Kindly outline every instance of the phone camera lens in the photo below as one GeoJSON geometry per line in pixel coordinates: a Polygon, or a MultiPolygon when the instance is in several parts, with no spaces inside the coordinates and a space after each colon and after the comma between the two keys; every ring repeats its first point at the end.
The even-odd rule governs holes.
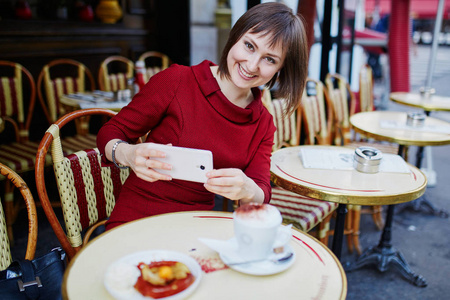
{"type": "Polygon", "coordinates": [[[200,168],[201,170],[205,170],[205,166],[201,165],[200,168]]]}

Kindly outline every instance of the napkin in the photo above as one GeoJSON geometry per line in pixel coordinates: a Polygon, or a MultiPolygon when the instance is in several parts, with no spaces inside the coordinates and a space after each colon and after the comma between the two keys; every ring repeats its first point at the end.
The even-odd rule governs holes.
{"type": "Polygon", "coordinates": [[[222,240],[203,238],[199,238],[199,240],[210,248],[214,250],[229,259],[228,260],[228,261],[233,262],[245,262],[245,261],[238,253],[238,247],[237,242],[235,238],[232,238],[228,240],[222,240]]]}

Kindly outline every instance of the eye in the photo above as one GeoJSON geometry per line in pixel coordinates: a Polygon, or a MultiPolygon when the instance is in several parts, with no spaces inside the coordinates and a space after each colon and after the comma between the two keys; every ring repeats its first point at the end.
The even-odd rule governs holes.
{"type": "Polygon", "coordinates": [[[244,42],[245,45],[247,49],[254,51],[252,50],[254,50],[254,46],[252,44],[248,42],[244,42]]]}
{"type": "Polygon", "coordinates": [[[273,58],[269,57],[264,58],[267,59],[265,60],[272,64],[275,64],[276,62],[273,58]]]}

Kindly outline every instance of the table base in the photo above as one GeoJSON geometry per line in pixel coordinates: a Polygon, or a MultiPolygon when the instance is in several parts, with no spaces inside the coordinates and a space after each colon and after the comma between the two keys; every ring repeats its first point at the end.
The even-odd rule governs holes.
{"type": "Polygon", "coordinates": [[[411,208],[413,211],[418,212],[427,212],[432,214],[433,215],[438,216],[444,218],[448,218],[450,214],[446,211],[442,209],[440,209],[436,207],[428,200],[427,200],[425,196],[421,197],[408,203],[402,204],[399,205],[399,207],[398,211],[401,212],[406,209],[411,208]]]}
{"type": "Polygon", "coordinates": [[[387,271],[390,264],[397,268],[406,279],[410,282],[416,286],[421,287],[426,287],[427,285],[425,278],[420,275],[415,274],[410,268],[408,264],[402,254],[397,250],[393,247],[384,247],[376,246],[368,249],[353,263],[347,263],[344,267],[345,271],[349,272],[370,264],[376,264],[379,271],[383,272],[387,271]]]}
{"type": "Polygon", "coordinates": [[[389,205],[388,207],[385,225],[378,246],[369,248],[353,263],[346,263],[344,269],[347,271],[353,271],[366,265],[376,263],[379,271],[384,272],[386,271],[391,263],[397,268],[408,281],[419,287],[426,287],[427,285],[426,280],[420,275],[416,275],[410,268],[402,254],[392,246],[391,241],[392,224],[394,213],[394,205],[389,205]]]}

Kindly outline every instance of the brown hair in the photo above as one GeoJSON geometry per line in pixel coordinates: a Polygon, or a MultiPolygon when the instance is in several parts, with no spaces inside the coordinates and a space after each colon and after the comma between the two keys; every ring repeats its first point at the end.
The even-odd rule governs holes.
{"type": "Polygon", "coordinates": [[[286,113],[290,114],[297,108],[300,103],[307,76],[308,68],[308,45],[305,28],[302,20],[300,16],[293,14],[292,10],[287,6],[281,3],[268,2],[254,6],[243,15],[238,20],[231,30],[228,40],[224,48],[219,64],[219,68],[220,76],[224,76],[229,79],[230,75],[227,64],[227,57],[230,50],[240,39],[246,32],[255,33],[260,33],[264,35],[271,35],[271,47],[279,43],[286,54],[283,66],[280,70],[266,85],[268,88],[272,88],[278,80],[277,91],[277,96],[287,100],[286,113]]]}

